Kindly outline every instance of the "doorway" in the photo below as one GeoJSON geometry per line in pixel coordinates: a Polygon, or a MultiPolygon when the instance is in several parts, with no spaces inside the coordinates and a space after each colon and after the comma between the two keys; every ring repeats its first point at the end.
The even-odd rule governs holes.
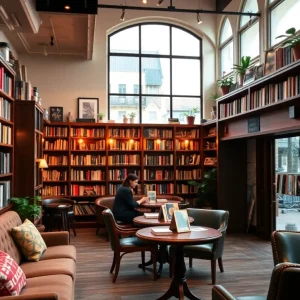
{"type": "Polygon", "coordinates": [[[274,151],[275,165],[275,184],[276,206],[274,206],[275,226],[275,230],[300,230],[300,136],[281,138],[275,139],[274,151]]]}

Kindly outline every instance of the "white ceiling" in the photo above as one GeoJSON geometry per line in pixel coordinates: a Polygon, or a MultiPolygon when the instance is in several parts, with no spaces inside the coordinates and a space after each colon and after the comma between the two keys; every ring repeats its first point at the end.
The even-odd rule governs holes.
{"type": "Polygon", "coordinates": [[[94,35],[96,15],[72,14],[50,13],[40,12],[36,12],[35,7],[34,0],[0,0],[0,30],[2,30],[11,42],[18,53],[31,53],[53,55],[73,55],[83,57],[87,59],[92,59],[94,35]],[[54,38],[54,46],[50,45],[52,35],[54,38]],[[20,25],[16,26],[14,16],[20,25]]]}

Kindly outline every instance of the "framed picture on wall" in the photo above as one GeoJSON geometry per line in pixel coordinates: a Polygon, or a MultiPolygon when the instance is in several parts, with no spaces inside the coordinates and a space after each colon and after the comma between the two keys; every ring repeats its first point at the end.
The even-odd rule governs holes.
{"type": "Polygon", "coordinates": [[[50,121],[53,122],[63,122],[63,107],[50,107],[50,121]]]}
{"type": "Polygon", "coordinates": [[[99,109],[99,98],[89,98],[79,97],[78,100],[78,118],[81,119],[93,119],[97,122],[97,118],[99,109]]]}

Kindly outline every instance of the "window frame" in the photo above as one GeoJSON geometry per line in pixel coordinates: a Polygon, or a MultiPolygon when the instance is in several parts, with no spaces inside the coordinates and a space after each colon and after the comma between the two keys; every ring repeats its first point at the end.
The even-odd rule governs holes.
{"type": "Polygon", "coordinates": [[[199,105],[200,109],[200,119],[203,119],[203,43],[202,38],[193,32],[185,28],[175,24],[160,22],[145,22],[141,23],[135,23],[119,29],[107,35],[107,62],[108,66],[107,71],[107,84],[108,94],[107,92],[108,119],[110,119],[111,112],[110,111],[110,97],[120,97],[124,96],[135,97],[138,99],[139,123],[143,125],[142,112],[142,106],[145,98],[150,97],[159,97],[170,98],[170,117],[173,118],[173,98],[187,98],[200,99],[199,105]],[[112,93],[110,89],[111,88],[110,77],[110,56],[138,57],[139,61],[139,94],[129,93],[123,94],[117,93],[112,93]],[[142,93],[142,58],[146,57],[151,58],[166,58],[170,60],[170,94],[152,94],[142,93]],[[200,64],[200,78],[199,95],[181,95],[173,94],[172,87],[172,59],[198,59],[200,64]],[[143,54],[141,47],[142,40],[141,33],[141,27],[145,25],[161,25],[169,27],[169,38],[170,52],[168,55],[162,54],[159,55],[155,54],[143,54]],[[110,38],[122,31],[133,27],[138,27],[139,45],[139,53],[130,53],[110,52],[110,38]],[[172,55],[172,28],[176,28],[182,30],[195,37],[199,43],[199,56],[172,55]]]}

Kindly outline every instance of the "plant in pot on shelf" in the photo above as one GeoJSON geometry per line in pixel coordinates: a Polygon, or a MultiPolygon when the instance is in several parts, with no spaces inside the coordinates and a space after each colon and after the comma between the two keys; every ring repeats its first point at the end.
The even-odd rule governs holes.
{"type": "Polygon", "coordinates": [[[246,71],[249,67],[251,59],[251,57],[249,56],[243,56],[241,59],[241,64],[234,64],[232,69],[233,69],[236,75],[238,75],[239,81],[239,85],[242,86],[243,84],[244,79],[246,71]]]}
{"type": "Polygon", "coordinates": [[[197,187],[196,204],[197,207],[202,208],[210,208],[215,207],[217,198],[217,170],[216,168],[212,168],[211,170],[205,172],[204,177],[200,182],[192,180],[187,182],[189,184],[197,187]]]}
{"type": "Polygon", "coordinates": [[[123,115],[123,123],[128,123],[128,119],[129,120],[127,116],[128,115],[123,115]]]}
{"type": "Polygon", "coordinates": [[[26,221],[24,220],[27,219],[33,222],[34,222],[34,220],[40,217],[41,213],[41,209],[42,201],[40,196],[35,196],[33,199],[29,197],[14,197],[10,198],[10,202],[14,204],[12,209],[18,213],[22,221],[26,221]]]}
{"type": "Polygon", "coordinates": [[[280,47],[284,48],[287,47],[291,48],[292,50],[295,61],[299,60],[300,58],[300,33],[295,33],[297,32],[295,28],[293,27],[286,30],[285,35],[281,35],[276,37],[276,39],[279,38],[287,38],[281,43],[280,47]]]}
{"type": "Polygon", "coordinates": [[[185,116],[186,116],[187,124],[190,125],[194,125],[195,118],[197,113],[199,113],[199,111],[198,107],[195,107],[190,110],[182,114],[185,116]]]}
{"type": "Polygon", "coordinates": [[[129,115],[129,117],[130,123],[134,123],[135,122],[135,118],[136,114],[135,112],[131,112],[129,115]]]}
{"type": "Polygon", "coordinates": [[[216,93],[211,93],[209,97],[210,103],[211,101],[212,108],[211,115],[211,119],[215,119],[216,115],[216,108],[217,100],[220,96],[219,93],[215,92],[216,93]]]}
{"type": "Polygon", "coordinates": [[[105,113],[101,112],[98,114],[98,118],[99,122],[102,122],[105,116],[105,113]]]}
{"type": "Polygon", "coordinates": [[[223,72],[223,77],[221,79],[217,80],[218,85],[221,89],[222,90],[222,94],[224,95],[228,93],[229,93],[230,88],[233,83],[233,78],[234,77],[230,76],[225,77],[225,72],[223,72]]]}

